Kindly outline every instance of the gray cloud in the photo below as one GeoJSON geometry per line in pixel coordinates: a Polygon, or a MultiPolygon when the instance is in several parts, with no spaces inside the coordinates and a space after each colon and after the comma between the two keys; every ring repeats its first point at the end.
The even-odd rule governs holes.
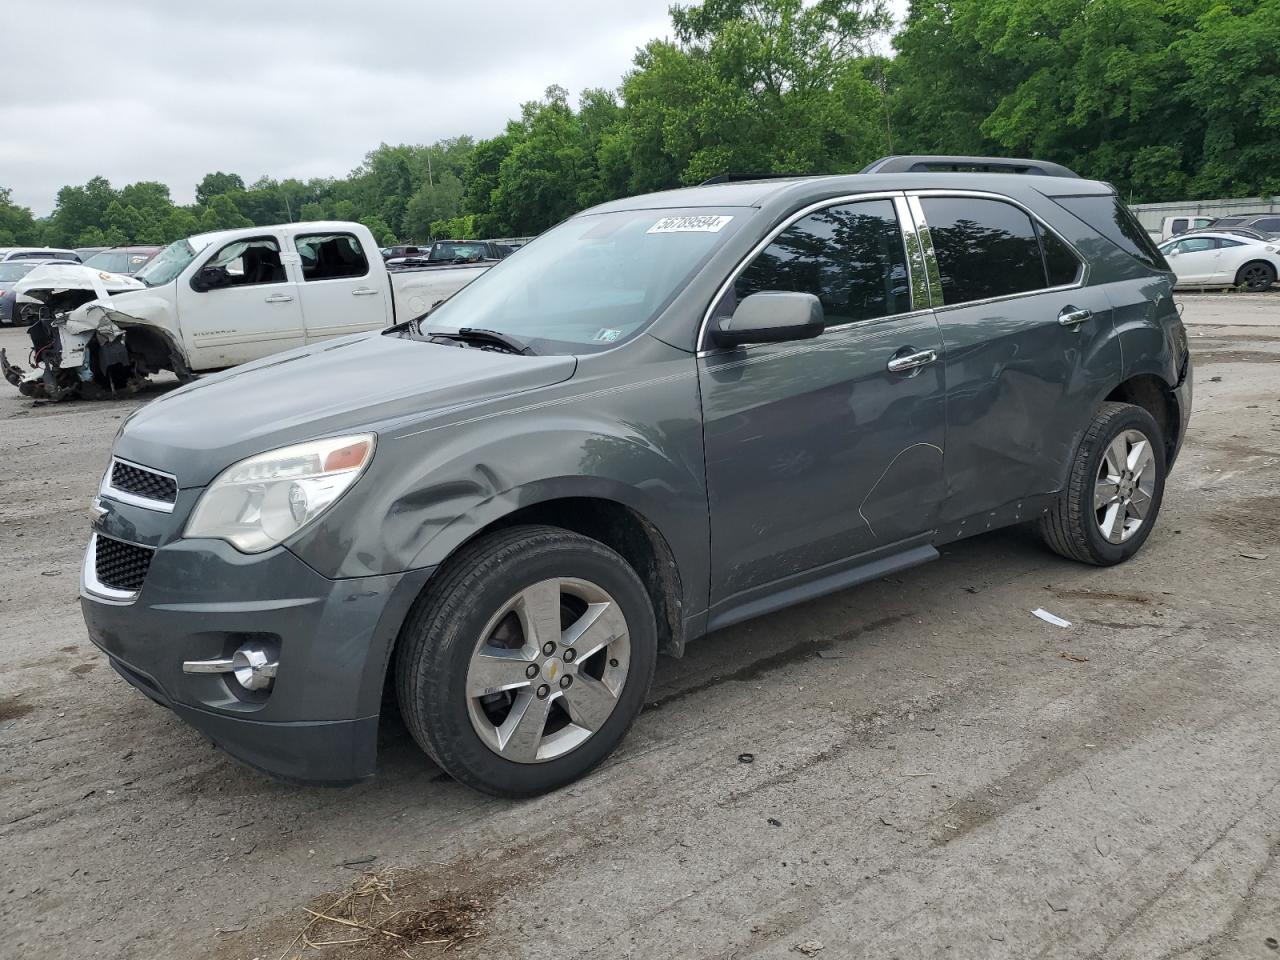
{"type": "Polygon", "coordinates": [[[455,135],[492,136],[526,102],[555,82],[575,93],[586,87],[616,87],[639,45],[670,33],[666,0],[556,0],[552,3],[328,0],[211,3],[160,0],[6,0],[6,81],[0,101],[0,186],[12,187],[14,199],[43,215],[52,209],[57,188],[102,174],[118,186],[141,179],[166,182],[177,202],[190,202],[198,178],[212,170],[236,171],[249,182],[264,174],[277,177],[345,176],[378,143],[424,143],[455,135]]]}

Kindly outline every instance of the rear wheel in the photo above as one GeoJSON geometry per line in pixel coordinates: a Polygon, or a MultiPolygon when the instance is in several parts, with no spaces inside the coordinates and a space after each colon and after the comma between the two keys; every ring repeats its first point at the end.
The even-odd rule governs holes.
{"type": "Polygon", "coordinates": [[[1275,283],[1277,275],[1275,268],[1266,262],[1257,261],[1246,264],[1237,272],[1236,285],[1255,292],[1268,290],[1275,283]]]}
{"type": "Polygon", "coordinates": [[[556,528],[525,525],[486,536],[466,548],[439,573],[402,631],[396,663],[397,696],[404,719],[415,739],[448,773],[469,786],[498,796],[534,796],[570,783],[598,764],[618,745],[641,708],[653,676],[657,647],[653,609],[642,582],[622,557],[599,542],[556,528]]]}
{"type": "Polygon", "coordinates": [[[1110,402],[1103,404],[1081,441],[1066,487],[1040,522],[1040,531],[1048,546],[1060,555],[1086,563],[1105,566],[1122,562],[1137,553],[1149,535],[1161,507],[1165,478],[1165,451],[1162,433],[1149,411],[1135,405],[1110,402]]]}

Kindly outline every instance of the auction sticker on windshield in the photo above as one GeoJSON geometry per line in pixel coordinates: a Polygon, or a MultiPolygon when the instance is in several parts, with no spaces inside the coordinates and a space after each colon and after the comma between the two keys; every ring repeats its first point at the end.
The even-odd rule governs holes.
{"type": "Polygon", "coordinates": [[[661,218],[646,232],[651,234],[658,233],[685,232],[718,232],[734,218],[731,216],[704,215],[706,216],[681,216],[661,218]]]}

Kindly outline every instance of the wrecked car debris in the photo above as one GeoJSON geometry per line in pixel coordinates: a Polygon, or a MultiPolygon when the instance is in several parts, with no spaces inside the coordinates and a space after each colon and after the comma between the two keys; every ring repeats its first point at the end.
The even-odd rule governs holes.
{"type": "Polygon", "coordinates": [[[36,268],[15,285],[15,319],[27,328],[32,344],[28,369],[10,361],[4,350],[0,349],[0,369],[5,379],[27,397],[54,401],[76,396],[93,399],[137,391],[148,374],[174,368],[175,357],[160,337],[145,328],[128,337],[129,325],[139,321],[117,306],[116,296],[145,288],[141,281],[76,265],[50,264],[36,268]]]}

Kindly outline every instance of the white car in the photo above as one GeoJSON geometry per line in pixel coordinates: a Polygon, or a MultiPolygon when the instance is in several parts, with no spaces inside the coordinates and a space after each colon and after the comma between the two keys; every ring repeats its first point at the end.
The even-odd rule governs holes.
{"type": "Polygon", "coordinates": [[[1177,277],[1177,287],[1242,287],[1252,291],[1268,290],[1280,275],[1280,244],[1230,233],[1202,231],[1184,235],[1161,244],[1159,248],[1177,277]]]}
{"type": "Polygon", "coordinates": [[[38,364],[33,370],[9,361],[0,349],[0,374],[28,397],[55,400],[70,396],[105,396],[137,388],[148,374],[170,369],[182,380],[322,340],[375,329],[421,316],[492,267],[494,262],[450,263],[388,271],[380,256],[365,254],[378,249],[367,226],[348,222],[304,222],[201,234],[170,244],[130,278],[72,263],[38,267],[14,284],[15,315],[27,328],[38,364]]]}

